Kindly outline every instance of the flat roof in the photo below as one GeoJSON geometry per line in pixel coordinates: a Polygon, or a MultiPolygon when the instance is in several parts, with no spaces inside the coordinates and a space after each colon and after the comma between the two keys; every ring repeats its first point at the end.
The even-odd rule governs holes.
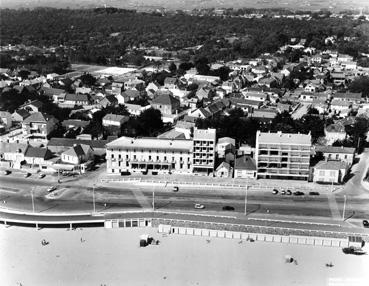
{"type": "Polygon", "coordinates": [[[210,129],[212,128],[204,129],[199,129],[195,128],[193,137],[195,141],[196,140],[216,140],[216,129],[210,129]]]}
{"type": "Polygon", "coordinates": [[[304,145],[311,146],[311,136],[310,134],[292,133],[288,133],[276,132],[278,133],[262,132],[258,131],[257,133],[257,137],[259,144],[276,144],[297,145],[304,145]]]}
{"type": "Polygon", "coordinates": [[[125,137],[121,137],[111,142],[106,145],[107,149],[113,150],[118,149],[138,149],[157,150],[178,151],[183,151],[188,152],[192,150],[193,144],[193,140],[179,139],[171,139],[150,137],[148,138],[137,138],[125,137]]]}

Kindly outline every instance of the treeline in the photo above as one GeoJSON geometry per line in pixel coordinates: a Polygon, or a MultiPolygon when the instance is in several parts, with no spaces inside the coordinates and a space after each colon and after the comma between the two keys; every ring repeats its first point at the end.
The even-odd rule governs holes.
{"type": "Polygon", "coordinates": [[[329,44],[329,48],[338,48],[341,52],[348,53],[356,57],[359,52],[369,52],[367,26],[360,20],[329,18],[306,20],[262,18],[258,19],[252,19],[204,16],[200,17],[183,14],[162,16],[152,13],[137,13],[133,11],[117,9],[77,10],[55,9],[14,10],[1,9],[2,45],[11,44],[18,44],[44,46],[53,46],[62,45],[69,48],[69,55],[73,61],[87,61],[113,64],[125,58],[141,56],[128,52],[132,47],[147,46],[158,46],[171,51],[177,51],[187,47],[199,45],[205,45],[202,49],[190,51],[190,55],[205,55],[211,60],[219,59],[227,60],[239,57],[252,57],[264,52],[274,52],[282,45],[286,44],[291,37],[307,39],[307,44],[320,48],[325,47],[324,38],[335,34],[338,38],[336,44],[329,44]],[[347,36],[357,38],[348,44],[342,39],[347,36]],[[237,37],[233,42],[226,39],[233,36],[237,37]]]}

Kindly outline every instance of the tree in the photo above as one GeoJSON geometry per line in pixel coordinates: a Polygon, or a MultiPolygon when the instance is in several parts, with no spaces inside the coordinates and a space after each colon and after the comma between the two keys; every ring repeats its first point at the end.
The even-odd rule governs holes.
{"type": "Polygon", "coordinates": [[[95,77],[88,73],[86,73],[82,75],[81,78],[80,78],[83,84],[88,86],[92,86],[96,83],[97,79],[95,77]]]}
{"type": "Polygon", "coordinates": [[[369,97],[369,77],[367,76],[362,76],[358,78],[357,78],[351,82],[351,83],[348,88],[351,92],[355,92],[362,93],[362,96],[365,97],[369,97]]]}
{"type": "Polygon", "coordinates": [[[294,133],[295,131],[295,123],[290,114],[288,111],[284,111],[283,113],[277,114],[277,116],[272,120],[271,129],[271,130],[275,132],[280,131],[288,133],[294,133]]]}
{"type": "Polygon", "coordinates": [[[137,118],[137,120],[139,124],[139,128],[138,133],[142,136],[153,136],[157,135],[158,131],[162,129],[163,127],[163,122],[161,118],[161,112],[158,110],[151,108],[142,112],[137,118]]]}
{"type": "Polygon", "coordinates": [[[175,74],[177,70],[177,68],[176,64],[172,62],[169,66],[169,71],[173,74],[175,74]]]}
{"type": "Polygon", "coordinates": [[[209,64],[209,60],[205,57],[201,57],[196,60],[195,61],[195,65],[197,72],[201,75],[208,75],[210,68],[209,64]]]}

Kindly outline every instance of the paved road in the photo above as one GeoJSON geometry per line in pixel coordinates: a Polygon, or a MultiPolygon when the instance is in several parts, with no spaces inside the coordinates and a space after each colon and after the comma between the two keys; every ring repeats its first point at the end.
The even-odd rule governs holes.
{"type": "MultiPolygon", "coordinates": [[[[131,209],[137,210],[151,208],[153,191],[155,191],[155,209],[164,210],[194,211],[204,213],[223,213],[222,206],[229,205],[235,208],[235,213],[244,213],[245,205],[245,196],[241,193],[226,194],[227,192],[219,193],[209,189],[196,190],[183,188],[177,193],[172,192],[171,188],[157,187],[140,187],[133,185],[123,185],[119,188],[109,187],[96,188],[93,195],[92,188],[67,183],[59,185],[59,189],[49,195],[46,189],[50,186],[49,182],[37,179],[28,179],[8,176],[1,178],[0,193],[0,204],[2,208],[32,211],[32,201],[31,190],[33,188],[35,212],[43,214],[48,213],[54,213],[93,212],[93,197],[95,198],[95,211],[113,212],[131,209]],[[200,203],[205,205],[205,210],[194,210],[194,203],[200,203]]],[[[332,196],[329,201],[325,195],[315,197],[305,196],[301,197],[291,196],[272,195],[271,192],[260,191],[248,192],[247,203],[247,215],[257,214],[324,217],[338,219],[343,213],[343,198],[332,196]]],[[[345,217],[361,219],[369,217],[369,199],[348,197],[347,202],[345,217]]]]}

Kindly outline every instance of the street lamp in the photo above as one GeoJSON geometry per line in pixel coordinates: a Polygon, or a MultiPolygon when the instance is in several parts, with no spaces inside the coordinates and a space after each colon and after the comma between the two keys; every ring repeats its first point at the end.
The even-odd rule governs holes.
{"type": "Polygon", "coordinates": [[[95,184],[93,184],[93,213],[97,212],[96,211],[95,200],[95,184]]]}
{"type": "Polygon", "coordinates": [[[155,211],[155,192],[153,189],[152,198],[152,210],[155,211]]]}
{"type": "Polygon", "coordinates": [[[343,212],[342,219],[344,220],[345,219],[345,215],[346,203],[346,195],[344,195],[344,201],[343,212]]]}
{"type": "Polygon", "coordinates": [[[32,206],[32,210],[34,214],[35,211],[34,199],[33,190],[34,189],[32,186],[31,190],[31,194],[32,206]]]}
{"type": "Polygon", "coordinates": [[[246,185],[245,194],[245,200],[244,213],[246,217],[247,214],[247,197],[248,189],[248,185],[246,185]]]}

